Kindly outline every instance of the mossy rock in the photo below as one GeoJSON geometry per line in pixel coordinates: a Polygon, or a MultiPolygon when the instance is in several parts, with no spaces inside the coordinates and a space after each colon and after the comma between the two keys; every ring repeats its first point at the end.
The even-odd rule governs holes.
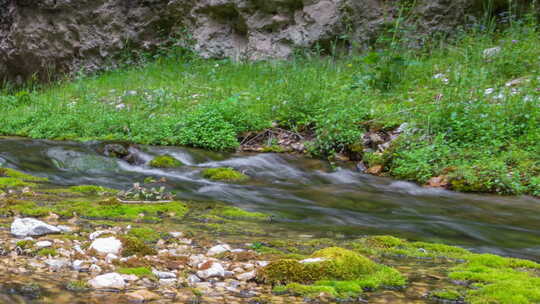
{"type": "Polygon", "coordinates": [[[363,256],[353,251],[337,247],[330,247],[318,251],[312,254],[310,258],[321,258],[317,261],[304,263],[293,259],[282,259],[271,263],[258,272],[258,279],[267,283],[278,285],[273,291],[278,292],[284,292],[304,296],[316,295],[322,292],[334,297],[346,297],[360,295],[365,288],[374,289],[384,286],[402,286],[406,284],[405,278],[395,269],[378,264],[363,256]]]}
{"type": "Polygon", "coordinates": [[[183,163],[177,159],[169,155],[162,155],[156,157],[150,161],[149,165],[152,167],[157,168],[175,168],[183,166],[183,163]]]}
{"type": "Polygon", "coordinates": [[[123,246],[122,253],[122,257],[128,257],[134,255],[140,256],[153,255],[157,254],[156,250],[148,245],[142,240],[132,236],[126,236],[120,238],[123,246]]]}
{"type": "Polygon", "coordinates": [[[377,269],[377,264],[365,257],[355,252],[346,249],[335,247],[330,247],[316,252],[310,257],[315,258],[321,258],[322,262],[302,263],[296,260],[284,259],[272,262],[259,273],[259,278],[266,282],[274,284],[279,283],[312,283],[319,280],[353,280],[361,276],[375,272],[377,269]]]}
{"type": "Polygon", "coordinates": [[[111,189],[99,186],[93,185],[82,185],[78,186],[73,186],[68,189],[72,192],[91,195],[94,195],[106,193],[113,193],[113,194],[118,192],[118,190],[111,189]]]}
{"type": "Polygon", "coordinates": [[[202,177],[209,179],[216,181],[235,182],[240,182],[248,180],[249,178],[248,176],[232,168],[209,168],[202,171],[202,177]]]}

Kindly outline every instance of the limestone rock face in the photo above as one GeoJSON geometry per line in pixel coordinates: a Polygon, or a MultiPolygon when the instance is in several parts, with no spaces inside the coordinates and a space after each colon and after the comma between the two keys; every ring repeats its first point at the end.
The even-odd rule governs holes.
{"type": "MultiPolygon", "coordinates": [[[[91,71],[115,65],[120,54],[129,50],[152,50],[174,36],[179,44],[188,44],[203,57],[226,57],[238,59],[256,59],[291,56],[297,49],[313,47],[317,43],[323,51],[331,49],[333,45],[346,49],[352,45],[365,46],[377,39],[383,31],[393,26],[396,17],[400,14],[399,1],[369,0],[110,0],[0,0],[0,77],[15,82],[21,82],[35,75],[44,80],[60,75],[64,72],[73,73],[82,69],[91,71]]],[[[419,0],[414,7],[408,9],[414,17],[415,24],[412,36],[421,37],[434,32],[451,33],[457,25],[469,22],[482,13],[482,0],[419,0]]],[[[496,9],[508,1],[496,1],[496,9]]],[[[520,0],[521,4],[532,0],[520,0]]]]}

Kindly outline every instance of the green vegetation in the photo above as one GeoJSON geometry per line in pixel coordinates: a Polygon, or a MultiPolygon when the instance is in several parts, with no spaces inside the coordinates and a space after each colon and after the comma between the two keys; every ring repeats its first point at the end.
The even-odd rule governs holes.
{"type": "Polygon", "coordinates": [[[240,182],[245,181],[249,179],[249,177],[242,173],[232,168],[209,168],[202,171],[202,176],[205,178],[217,181],[234,182],[240,182]]]}
{"type": "Polygon", "coordinates": [[[462,296],[458,291],[449,289],[445,289],[443,290],[438,290],[431,293],[430,292],[430,296],[438,299],[442,299],[447,300],[456,301],[462,298],[462,296]]]}
{"type": "Polygon", "coordinates": [[[155,276],[149,267],[137,267],[135,268],[119,268],[117,271],[118,273],[123,274],[131,275],[135,275],[141,278],[146,277],[151,279],[155,279],[155,276]]]}
{"type": "Polygon", "coordinates": [[[143,227],[139,228],[133,228],[129,230],[128,235],[134,237],[147,243],[153,243],[157,242],[160,238],[161,237],[159,232],[158,232],[154,229],[146,227],[143,227]]]}
{"type": "Polygon", "coordinates": [[[235,207],[226,207],[222,208],[218,208],[213,210],[210,214],[219,216],[232,219],[268,219],[268,215],[263,213],[255,212],[251,212],[235,207]]]}
{"type": "Polygon", "coordinates": [[[0,168],[0,189],[14,188],[21,187],[32,187],[37,185],[33,182],[40,182],[47,181],[47,179],[33,176],[8,168],[0,168]]]}
{"type": "Polygon", "coordinates": [[[69,188],[71,191],[84,194],[88,194],[93,195],[111,193],[117,193],[118,191],[113,189],[109,189],[104,187],[92,185],[82,185],[78,186],[73,186],[69,188]]]}
{"type": "Polygon", "coordinates": [[[24,250],[27,249],[29,249],[33,247],[35,243],[35,241],[31,240],[19,240],[21,241],[17,241],[16,246],[24,250]]]}
{"type": "Polygon", "coordinates": [[[125,204],[120,202],[114,198],[110,198],[101,201],[81,200],[64,200],[57,202],[37,202],[25,200],[9,200],[7,204],[0,204],[0,215],[20,214],[26,216],[38,217],[45,216],[52,212],[66,218],[72,217],[75,214],[81,217],[93,219],[121,220],[125,221],[138,220],[157,222],[161,221],[165,217],[172,217],[181,218],[187,213],[188,209],[184,203],[175,201],[168,203],[144,204],[125,204]]]}
{"type": "Polygon", "coordinates": [[[182,162],[173,157],[169,155],[162,155],[156,157],[150,161],[149,165],[152,167],[157,168],[174,168],[179,167],[183,165],[182,162]]]}
{"type": "Polygon", "coordinates": [[[377,44],[380,48],[357,56],[322,58],[308,56],[289,61],[234,62],[172,57],[160,58],[154,62],[76,79],[33,90],[0,94],[3,114],[0,118],[0,134],[22,135],[35,138],[127,140],[145,144],[184,145],[216,150],[231,150],[238,147],[240,135],[248,131],[259,131],[274,125],[300,133],[308,132],[316,137],[306,145],[313,156],[331,157],[336,153],[353,153],[360,157],[365,156],[367,164],[380,164],[384,174],[425,184],[433,176],[447,176],[451,188],[462,191],[484,191],[505,194],[540,194],[540,109],[537,105],[539,80],[540,37],[535,22],[525,18],[507,28],[479,27],[457,33],[451,41],[432,41],[422,48],[401,47],[399,37],[394,34],[389,45],[385,34],[377,44]],[[404,123],[409,125],[391,148],[377,153],[363,153],[360,143],[362,135],[371,130],[390,131],[404,123]],[[499,46],[501,51],[487,58],[482,51],[499,46]]]}
{"type": "Polygon", "coordinates": [[[157,254],[157,251],[155,249],[144,243],[144,241],[138,238],[130,236],[120,238],[123,246],[122,252],[122,256],[127,257],[134,255],[140,256],[153,255],[157,254]]]}
{"type": "Polygon", "coordinates": [[[289,292],[306,296],[324,292],[330,295],[343,297],[361,294],[364,288],[378,289],[382,286],[403,286],[406,282],[405,278],[395,269],[382,265],[377,264],[369,259],[355,252],[346,249],[335,247],[330,247],[314,252],[311,257],[320,260],[304,263],[291,259],[283,259],[272,262],[258,273],[258,278],[266,283],[281,284],[273,292],[289,292]]]}
{"type": "Polygon", "coordinates": [[[36,252],[36,255],[41,256],[54,256],[58,255],[58,253],[56,249],[52,248],[42,248],[36,252]]]}

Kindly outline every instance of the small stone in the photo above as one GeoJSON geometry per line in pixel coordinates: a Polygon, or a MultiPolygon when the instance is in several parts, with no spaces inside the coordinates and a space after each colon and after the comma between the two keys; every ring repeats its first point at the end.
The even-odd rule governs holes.
{"type": "Polygon", "coordinates": [[[169,232],[169,233],[172,237],[177,238],[183,237],[184,233],[182,232],[169,232]]]}
{"type": "Polygon", "coordinates": [[[78,271],[82,270],[84,267],[85,261],[81,260],[75,260],[74,262],[73,260],[72,266],[73,270],[78,271]]]}
{"type": "Polygon", "coordinates": [[[192,274],[187,277],[187,282],[191,284],[193,284],[201,282],[201,279],[195,275],[192,274]]]}
{"type": "Polygon", "coordinates": [[[171,272],[165,272],[154,270],[153,269],[153,274],[157,276],[160,279],[176,279],[176,274],[171,272]]]}
{"type": "Polygon", "coordinates": [[[227,252],[231,251],[231,247],[228,245],[224,244],[222,245],[217,245],[209,249],[207,253],[208,256],[213,256],[221,254],[227,252]]]}
{"type": "Polygon", "coordinates": [[[45,259],[45,264],[49,266],[52,270],[56,271],[69,265],[69,261],[65,259],[47,259],[46,261],[45,259]]]}
{"type": "Polygon", "coordinates": [[[89,269],[91,271],[89,272],[96,273],[100,273],[102,271],[101,267],[95,264],[92,264],[89,269]]]}
{"type": "Polygon", "coordinates": [[[142,303],[160,299],[160,297],[158,294],[151,292],[147,290],[136,290],[138,291],[131,292],[126,294],[126,296],[128,301],[134,303],[142,303]]]}
{"type": "Polygon", "coordinates": [[[98,253],[103,254],[107,254],[111,253],[116,255],[119,254],[122,248],[122,244],[120,240],[119,240],[114,237],[109,237],[107,238],[99,238],[94,240],[91,245],[90,248],[96,250],[98,253]]]}
{"type": "Polygon", "coordinates": [[[177,283],[177,279],[173,278],[175,279],[160,279],[159,282],[160,286],[172,286],[176,284],[177,283]]]}
{"type": "Polygon", "coordinates": [[[197,276],[202,279],[207,279],[215,277],[224,277],[225,275],[225,271],[223,267],[220,263],[215,262],[211,262],[211,266],[209,268],[202,270],[196,272],[197,276]]]}
{"type": "Polygon", "coordinates": [[[125,280],[123,281],[130,282],[136,281],[140,278],[136,275],[132,274],[128,275],[126,274],[122,274],[122,278],[125,280]]]}
{"type": "Polygon", "coordinates": [[[108,253],[105,258],[105,259],[107,263],[111,263],[119,258],[118,257],[118,256],[112,253],[108,253]]]}
{"type": "Polygon", "coordinates": [[[121,289],[125,288],[126,284],[123,278],[120,274],[116,273],[108,273],[101,275],[97,276],[88,282],[91,287],[95,289],[121,289]]]}
{"type": "Polygon", "coordinates": [[[35,247],[39,249],[49,247],[51,247],[53,243],[49,241],[39,241],[35,243],[35,247]]]}
{"type": "Polygon", "coordinates": [[[56,227],[35,219],[31,218],[18,218],[14,220],[11,226],[11,233],[17,237],[38,236],[49,234],[61,233],[61,230],[56,227]]]}
{"type": "Polygon", "coordinates": [[[240,274],[237,275],[236,278],[241,281],[248,281],[254,279],[256,276],[256,271],[252,271],[240,274]]]}
{"type": "Polygon", "coordinates": [[[489,48],[484,50],[483,53],[484,58],[488,59],[498,55],[502,50],[502,48],[500,47],[492,47],[494,48],[489,48]]]}

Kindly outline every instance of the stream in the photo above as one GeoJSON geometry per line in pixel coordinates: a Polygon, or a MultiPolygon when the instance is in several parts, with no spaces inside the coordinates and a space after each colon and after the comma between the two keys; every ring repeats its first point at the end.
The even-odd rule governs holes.
{"type": "Polygon", "coordinates": [[[319,236],[336,236],[348,238],[377,234],[388,234],[413,240],[430,241],[462,246],[477,252],[484,252],[540,260],[540,200],[527,196],[511,197],[459,193],[438,189],[421,187],[412,183],[363,174],[352,168],[332,168],[325,162],[296,155],[276,154],[219,153],[176,147],[161,147],[141,146],[137,156],[148,163],[155,155],[170,154],[183,162],[185,166],[175,169],[155,169],[145,165],[132,165],[122,160],[103,156],[98,152],[105,143],[95,142],[67,142],[36,140],[16,138],[1,138],[0,143],[0,166],[10,167],[38,176],[49,178],[52,183],[61,186],[92,184],[119,189],[126,189],[136,182],[142,182],[146,177],[166,178],[166,184],[180,199],[196,201],[223,201],[251,211],[258,211],[272,214],[276,221],[298,227],[307,233],[319,236]],[[200,171],[208,167],[234,167],[253,178],[249,182],[241,184],[230,184],[205,180],[200,175],[200,171]]]}

